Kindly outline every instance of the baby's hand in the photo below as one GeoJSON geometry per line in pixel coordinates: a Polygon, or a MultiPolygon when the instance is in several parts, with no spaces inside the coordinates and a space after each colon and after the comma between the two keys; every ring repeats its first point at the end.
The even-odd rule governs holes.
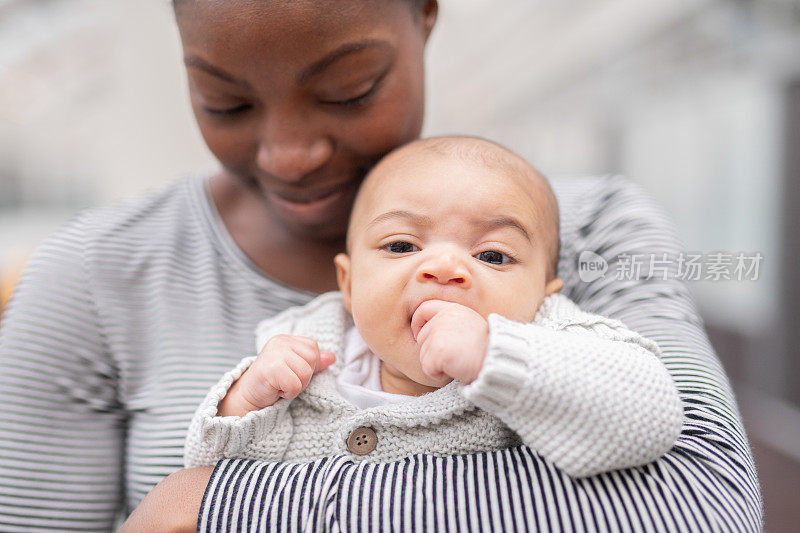
{"type": "Polygon", "coordinates": [[[293,399],[308,386],[313,374],[323,370],[335,362],[335,356],[332,352],[320,351],[316,341],[305,337],[286,335],[277,335],[268,341],[254,362],[231,387],[219,405],[218,416],[243,416],[248,412],[265,408],[272,405],[280,398],[293,399]]]}
{"type": "Polygon", "coordinates": [[[471,308],[456,303],[439,300],[430,300],[422,303],[413,314],[411,322],[412,332],[420,348],[420,360],[423,372],[435,379],[441,379],[447,376],[467,384],[475,380],[482,367],[488,346],[489,328],[488,321],[471,308]]]}

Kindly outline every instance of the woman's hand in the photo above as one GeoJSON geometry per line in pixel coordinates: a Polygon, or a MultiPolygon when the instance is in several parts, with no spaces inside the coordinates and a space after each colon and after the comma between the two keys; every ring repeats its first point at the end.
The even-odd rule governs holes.
{"type": "Polygon", "coordinates": [[[198,467],[178,471],[168,476],[152,489],[128,518],[119,531],[121,533],[146,532],[169,532],[174,533],[195,532],[197,528],[197,519],[205,489],[211,477],[214,467],[198,467]]]}

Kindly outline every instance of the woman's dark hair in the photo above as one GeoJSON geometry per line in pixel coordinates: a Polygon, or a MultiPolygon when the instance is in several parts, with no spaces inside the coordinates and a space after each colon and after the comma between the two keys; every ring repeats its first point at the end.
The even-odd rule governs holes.
{"type": "MultiPolygon", "coordinates": [[[[424,4],[426,0],[399,0],[406,2],[410,4],[416,8],[421,8],[424,4]]],[[[171,0],[174,9],[180,4],[183,4],[192,0],[171,0]]]]}
{"type": "MultiPolygon", "coordinates": [[[[372,1],[400,1],[408,4],[412,8],[415,19],[420,14],[427,0],[369,0],[372,1]]],[[[197,0],[170,0],[176,17],[178,16],[179,8],[197,0]]],[[[266,2],[271,0],[262,0],[266,2]]]]}

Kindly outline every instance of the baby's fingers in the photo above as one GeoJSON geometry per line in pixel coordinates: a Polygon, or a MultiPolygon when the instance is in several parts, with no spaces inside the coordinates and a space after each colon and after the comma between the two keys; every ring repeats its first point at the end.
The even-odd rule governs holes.
{"type": "Polygon", "coordinates": [[[311,366],[314,373],[319,372],[325,369],[335,362],[336,358],[334,353],[329,351],[320,351],[317,342],[311,339],[301,337],[306,342],[294,346],[294,352],[305,360],[311,366]]]}
{"type": "Polygon", "coordinates": [[[433,320],[424,327],[418,338],[419,344],[419,359],[423,372],[430,377],[438,380],[448,376],[455,377],[448,372],[448,367],[452,361],[456,351],[454,348],[460,335],[446,329],[439,328],[435,330],[430,329],[432,325],[436,325],[436,320],[433,320]]]}
{"type": "Polygon", "coordinates": [[[278,390],[279,397],[287,399],[292,399],[298,396],[305,388],[300,378],[290,366],[286,365],[276,370],[272,377],[272,381],[271,385],[278,390]]]}
{"type": "Polygon", "coordinates": [[[259,355],[264,357],[271,358],[290,352],[296,353],[311,362],[317,358],[319,354],[319,349],[316,341],[307,337],[296,336],[292,335],[280,334],[271,338],[262,349],[259,355]]]}
{"type": "Polygon", "coordinates": [[[420,332],[427,323],[429,321],[440,312],[453,304],[442,300],[428,300],[419,305],[412,316],[411,323],[411,329],[415,340],[419,343],[424,342],[419,337],[420,332]]]}
{"type": "Polygon", "coordinates": [[[294,353],[301,357],[312,366],[312,368],[316,366],[320,358],[320,352],[318,344],[315,340],[305,337],[296,336],[292,338],[293,340],[291,348],[294,353]]]}
{"type": "Polygon", "coordinates": [[[295,346],[303,346],[308,348],[309,350],[317,352],[319,351],[318,344],[314,339],[307,337],[292,335],[290,337],[295,344],[295,346]]]}
{"type": "Polygon", "coordinates": [[[320,372],[328,367],[336,361],[336,357],[333,352],[325,351],[320,352],[320,357],[315,369],[315,373],[320,372]]]}
{"type": "Polygon", "coordinates": [[[294,353],[288,355],[284,358],[284,362],[291,370],[300,381],[301,385],[301,391],[307,387],[314,373],[314,364],[310,363],[302,357],[294,353]]]}

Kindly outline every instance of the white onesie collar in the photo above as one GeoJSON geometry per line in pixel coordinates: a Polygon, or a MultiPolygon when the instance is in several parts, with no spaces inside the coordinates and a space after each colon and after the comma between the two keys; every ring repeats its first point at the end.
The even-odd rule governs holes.
{"type": "Polygon", "coordinates": [[[415,398],[414,396],[389,393],[381,390],[380,377],[380,360],[369,348],[355,327],[351,327],[345,334],[342,354],[341,369],[336,378],[337,388],[340,394],[349,401],[361,409],[365,409],[377,406],[405,402],[415,398]]]}

